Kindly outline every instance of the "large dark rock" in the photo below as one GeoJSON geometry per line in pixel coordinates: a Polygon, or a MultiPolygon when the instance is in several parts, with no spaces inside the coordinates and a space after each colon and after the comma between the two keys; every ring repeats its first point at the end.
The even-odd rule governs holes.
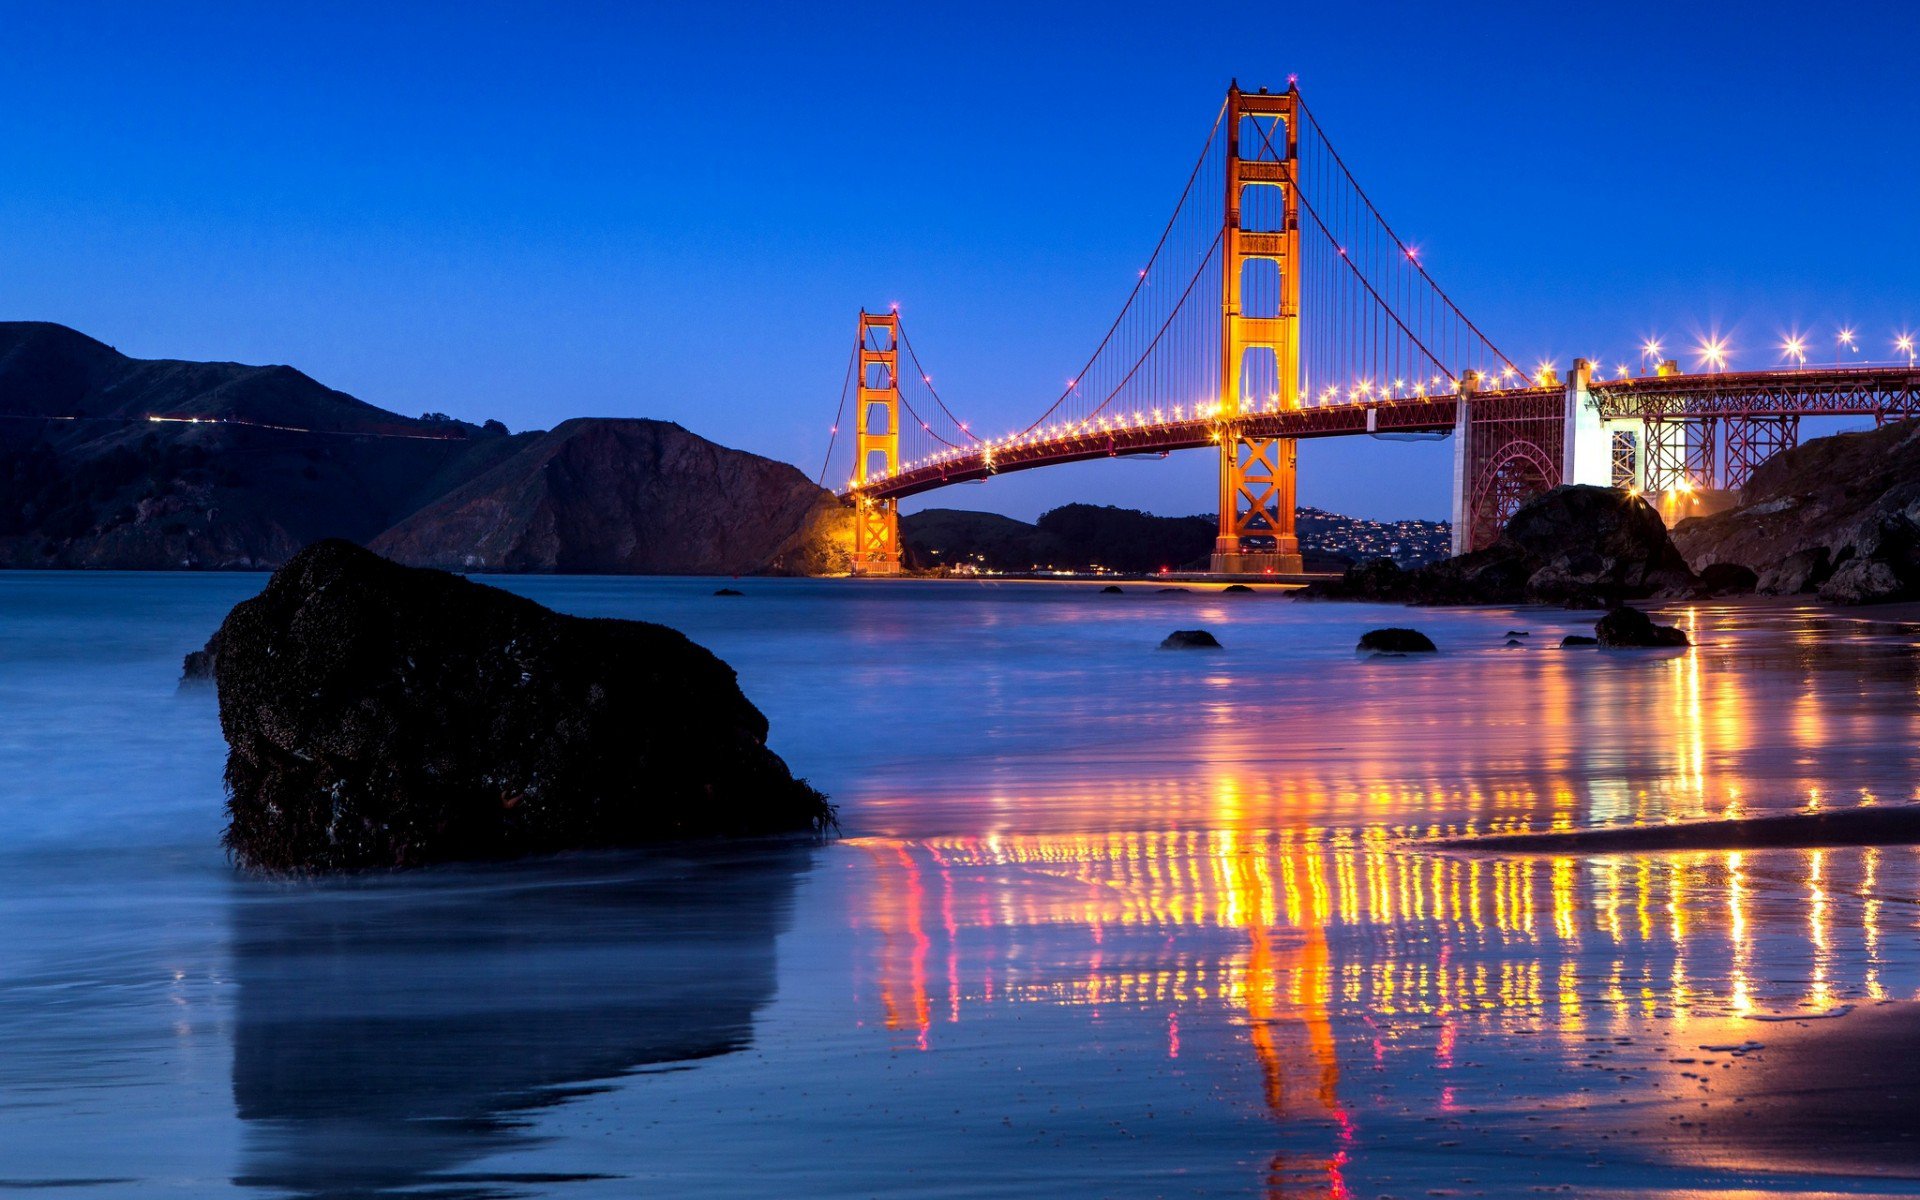
{"type": "Polygon", "coordinates": [[[767,720],[742,694],[728,665],[672,629],[646,623],[564,616],[520,597],[442,572],[403,567],[344,541],[328,541],[306,548],[279,570],[259,596],[235,606],[221,627],[217,679],[222,727],[228,743],[229,849],[245,865],[276,871],[321,871],[503,857],[589,847],[631,845],[690,835],[759,833],[820,828],[832,818],[828,804],[765,746],[767,720]]]}
{"type": "Polygon", "coordinates": [[[1742,505],[1719,514],[1682,521],[1674,530],[1675,543],[1689,561],[1704,569],[1711,564],[1736,564],[1755,573],[1754,590],[1768,594],[1817,593],[1821,598],[1841,603],[1869,603],[1920,598],[1920,423],[1902,420],[1876,430],[1822,437],[1775,456],[1757,469],[1741,495],[1742,505]]]}
{"type": "Polygon", "coordinates": [[[1356,647],[1357,651],[1385,654],[1434,653],[1437,649],[1433,642],[1420,631],[1403,628],[1385,628],[1368,631],[1362,635],[1356,647]]]}
{"type": "Polygon", "coordinates": [[[1596,623],[1595,629],[1598,645],[1608,648],[1644,648],[1687,647],[1690,642],[1685,632],[1675,627],[1656,624],[1644,611],[1622,605],[1610,611],[1596,623]]]}
{"type": "Polygon", "coordinates": [[[1512,517],[1495,546],[1408,571],[1381,560],[1356,566],[1339,580],[1309,586],[1301,594],[1306,598],[1352,599],[1433,604],[1498,604],[1545,603],[1576,607],[1609,607],[1628,599],[1663,594],[1692,594],[1699,584],[1669,539],[1658,513],[1643,500],[1614,489],[1575,485],[1557,488],[1527,503],[1512,517]]]}

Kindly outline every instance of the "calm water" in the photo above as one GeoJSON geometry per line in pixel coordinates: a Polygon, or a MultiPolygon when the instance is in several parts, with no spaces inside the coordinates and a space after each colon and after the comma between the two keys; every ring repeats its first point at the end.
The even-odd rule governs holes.
{"type": "Polygon", "coordinates": [[[298,886],[238,878],[219,854],[221,741],[210,691],[175,692],[179,660],[260,577],[0,574],[0,1189],[70,1196],[1364,1196],[1908,1191],[1916,1153],[1888,1130],[1850,1119],[1766,1125],[1739,1107],[1796,1040],[1902,1013],[1920,996],[1920,851],[1910,849],[1508,859],[1433,852],[1430,834],[1632,823],[1916,799],[1920,628],[1781,605],[1678,609],[1700,646],[1679,656],[1559,651],[1558,637],[1592,621],[1563,611],[1414,612],[1131,587],[1117,598],[1070,586],[746,581],[744,599],[713,598],[714,581],[528,579],[509,585],[567,612],[648,618],[677,626],[730,661],[773,724],[772,745],[840,803],[845,837],[832,844],[613,855],[298,886]],[[1446,651],[1433,659],[1356,660],[1359,631],[1413,622],[1446,651]],[[1193,626],[1218,633],[1224,654],[1158,653],[1160,637],[1193,626]]]}

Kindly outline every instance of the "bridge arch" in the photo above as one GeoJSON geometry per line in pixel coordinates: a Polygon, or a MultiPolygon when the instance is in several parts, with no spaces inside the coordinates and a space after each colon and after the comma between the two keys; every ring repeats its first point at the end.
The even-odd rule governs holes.
{"type": "Polygon", "coordinates": [[[1483,549],[1496,541],[1515,512],[1529,500],[1557,486],[1560,481],[1560,464],[1539,446],[1528,440],[1511,440],[1498,447],[1482,466],[1473,483],[1470,505],[1472,523],[1470,549],[1483,549]]]}

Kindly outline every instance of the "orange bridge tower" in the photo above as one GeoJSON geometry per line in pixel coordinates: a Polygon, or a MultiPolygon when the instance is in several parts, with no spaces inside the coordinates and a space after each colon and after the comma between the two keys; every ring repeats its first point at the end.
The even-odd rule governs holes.
{"type": "Polygon", "coordinates": [[[897,499],[872,497],[863,488],[872,480],[892,473],[899,467],[899,318],[897,312],[869,313],[862,309],[859,319],[855,484],[855,524],[851,571],[856,576],[893,575],[901,571],[897,499]]]}
{"type": "Polygon", "coordinates": [[[1295,528],[1297,445],[1293,438],[1247,437],[1243,418],[1259,411],[1299,409],[1300,254],[1297,192],[1297,91],[1244,93],[1234,84],[1226,101],[1225,219],[1222,240],[1222,363],[1216,435],[1220,446],[1220,525],[1211,567],[1216,574],[1296,574],[1303,570],[1295,528]]]}

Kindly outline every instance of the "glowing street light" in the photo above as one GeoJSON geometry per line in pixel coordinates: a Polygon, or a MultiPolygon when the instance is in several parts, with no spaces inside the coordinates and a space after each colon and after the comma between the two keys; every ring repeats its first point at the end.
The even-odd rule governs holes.
{"type": "Polygon", "coordinates": [[[1644,367],[1649,364],[1657,364],[1660,360],[1660,355],[1663,349],[1662,343],[1656,338],[1648,338],[1641,347],[1641,355],[1644,367]]]}
{"type": "Polygon", "coordinates": [[[1700,347],[1699,352],[1704,363],[1715,372],[1723,370],[1727,362],[1727,346],[1724,340],[1718,337],[1713,337],[1704,341],[1700,347]]]}
{"type": "Polygon", "coordinates": [[[1903,333],[1898,335],[1894,343],[1897,350],[1908,357],[1910,369],[1915,365],[1915,339],[1911,334],[1903,333]]]}
{"type": "Polygon", "coordinates": [[[1858,353],[1855,331],[1849,327],[1842,327],[1838,332],[1837,339],[1840,345],[1853,352],[1858,353]]]}
{"type": "Polygon", "coordinates": [[[1799,365],[1804,366],[1807,359],[1805,339],[1796,333],[1785,338],[1782,344],[1782,354],[1784,359],[1795,362],[1799,365]]]}

